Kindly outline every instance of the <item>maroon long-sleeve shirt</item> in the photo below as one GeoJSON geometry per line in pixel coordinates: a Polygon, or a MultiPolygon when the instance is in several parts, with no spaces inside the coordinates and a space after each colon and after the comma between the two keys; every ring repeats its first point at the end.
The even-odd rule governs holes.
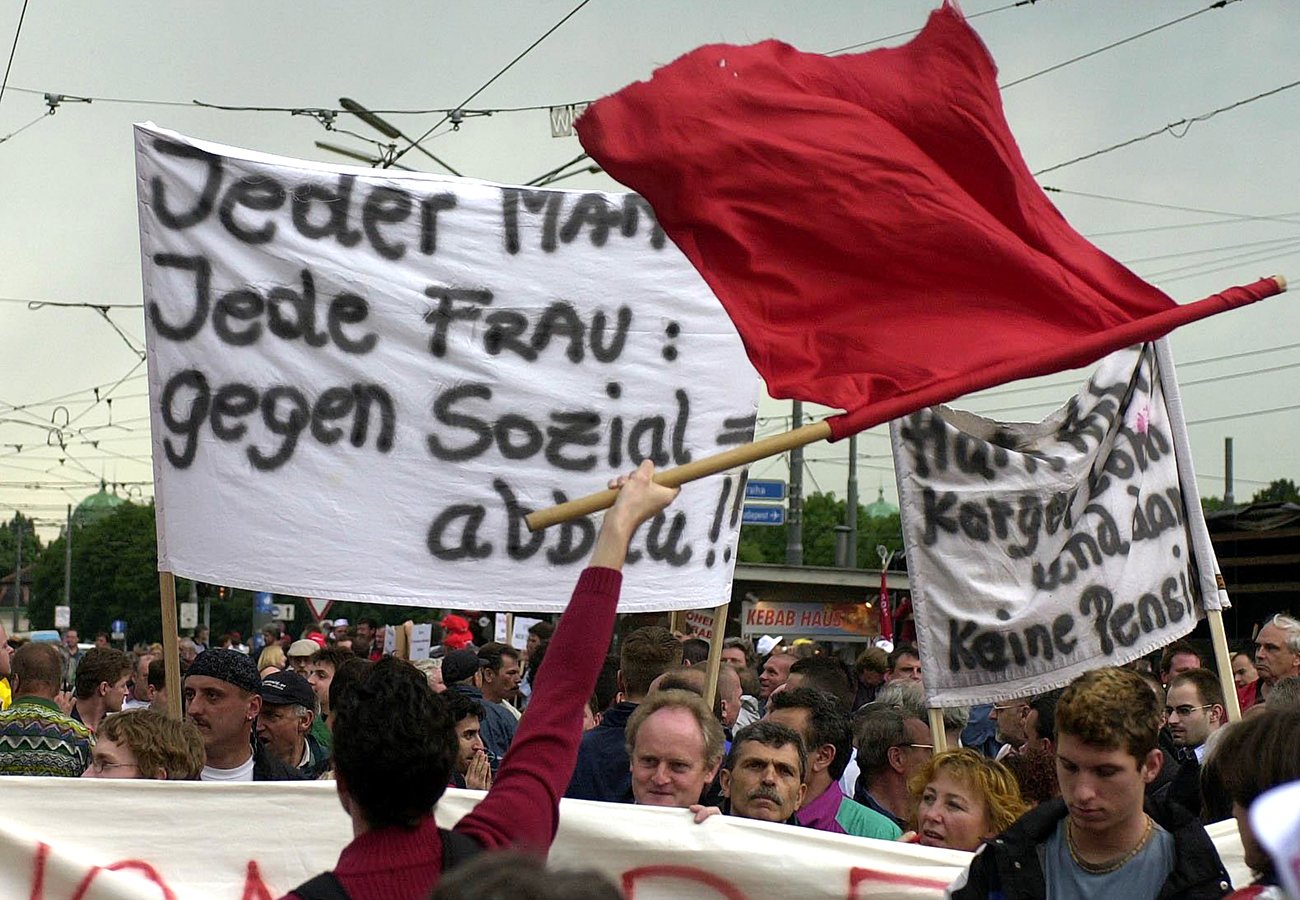
{"type": "MultiPolygon", "coordinates": [[[[572,773],[582,732],[583,708],[594,689],[612,631],[622,575],[616,570],[595,567],[584,570],[547,649],[547,664],[534,685],[534,693],[511,746],[486,797],[454,827],[457,832],[468,836],[486,848],[521,847],[544,855],[558,828],[559,803],[572,773]]],[[[424,900],[438,881],[442,870],[442,847],[432,813],[414,829],[390,827],[369,831],[355,838],[341,853],[333,873],[353,900],[424,900]]],[[[291,893],[281,900],[300,900],[297,894],[291,893]]]]}

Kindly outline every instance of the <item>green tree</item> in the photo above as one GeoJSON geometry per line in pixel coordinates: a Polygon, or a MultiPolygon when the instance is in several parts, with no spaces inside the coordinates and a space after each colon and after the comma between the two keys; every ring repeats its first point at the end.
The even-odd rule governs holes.
{"type": "Polygon", "coordinates": [[[1255,493],[1250,503],[1277,502],[1289,502],[1296,503],[1300,502],[1300,489],[1292,479],[1279,479],[1273,481],[1266,487],[1255,493]]]}
{"type": "Polygon", "coordinates": [[[17,512],[11,520],[0,524],[0,575],[11,575],[15,568],[15,549],[18,543],[16,537],[18,529],[22,534],[22,565],[25,567],[35,562],[41,551],[41,545],[32,520],[17,512]]]}
{"type": "MultiPolygon", "coordinates": [[[[803,527],[804,564],[815,566],[835,566],[836,527],[845,521],[846,500],[837,499],[833,493],[815,493],[805,497],[803,527]]],[[[858,568],[879,568],[878,545],[884,544],[890,550],[901,551],[903,546],[900,517],[896,514],[883,518],[872,518],[860,507],[858,518],[858,568]]],[[[742,527],[738,552],[740,562],[759,563],[784,563],[787,534],[786,526],[751,526],[742,527]]]]}
{"type": "MultiPolygon", "coordinates": [[[[109,630],[112,620],[121,619],[128,623],[128,640],[157,640],[161,634],[161,621],[154,506],[124,503],[103,519],[87,526],[74,526],[72,540],[71,593],[72,625],[84,635],[109,630]]],[[[53,542],[39,555],[33,575],[32,601],[29,610],[32,628],[53,628],[55,606],[63,602],[66,534],[53,542]]]]}

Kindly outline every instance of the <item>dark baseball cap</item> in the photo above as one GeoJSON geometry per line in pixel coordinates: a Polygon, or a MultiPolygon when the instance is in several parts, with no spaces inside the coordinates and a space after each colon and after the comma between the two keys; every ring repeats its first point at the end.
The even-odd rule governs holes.
{"type": "Polygon", "coordinates": [[[483,666],[488,664],[479,658],[476,652],[465,649],[450,652],[444,656],[441,668],[444,684],[449,685],[464,681],[472,677],[483,666]]]}
{"type": "Polygon", "coordinates": [[[261,682],[260,693],[264,704],[277,705],[287,705],[296,704],[314,710],[317,697],[308,681],[291,669],[268,674],[261,682]]]}

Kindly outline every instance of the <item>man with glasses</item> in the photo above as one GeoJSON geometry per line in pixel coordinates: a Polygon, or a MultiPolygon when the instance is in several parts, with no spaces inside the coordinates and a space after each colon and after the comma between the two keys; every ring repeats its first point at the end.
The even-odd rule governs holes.
{"type": "Polygon", "coordinates": [[[988,717],[996,726],[996,739],[1002,746],[995,758],[999,760],[1020,752],[1024,748],[1027,738],[1025,726],[1030,710],[1028,699],[1018,699],[993,704],[988,717]]]}
{"type": "Polygon", "coordinates": [[[909,780],[918,773],[932,755],[934,749],[928,724],[917,717],[875,702],[859,710],[855,727],[860,773],[853,800],[883,815],[904,831],[914,811],[912,795],[908,787],[909,780]]]}
{"type": "Polygon", "coordinates": [[[167,780],[197,780],[205,763],[204,746],[196,728],[191,722],[171,719],[165,715],[148,709],[137,709],[107,718],[97,733],[90,764],[81,777],[90,778],[118,778],[167,780]]]}
{"type": "Polygon", "coordinates": [[[1195,814],[1201,809],[1199,786],[1200,771],[1209,737],[1227,723],[1223,692],[1216,675],[1205,669],[1194,669],[1174,676],[1170,682],[1165,709],[1167,725],[1175,746],[1178,766],[1168,788],[1167,797],[1195,814]]]}

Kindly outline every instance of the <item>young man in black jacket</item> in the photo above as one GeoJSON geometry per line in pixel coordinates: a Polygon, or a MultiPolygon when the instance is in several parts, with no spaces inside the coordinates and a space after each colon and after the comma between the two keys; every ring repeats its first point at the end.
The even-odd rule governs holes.
{"type": "Polygon", "coordinates": [[[1039,806],[978,851],[968,870],[949,888],[948,895],[959,900],[1110,897],[1135,900],[1219,898],[1229,892],[1231,884],[1212,842],[1196,818],[1176,804],[1145,800],[1145,788],[1160,770],[1161,758],[1157,743],[1161,715],[1153,693],[1135,672],[1118,668],[1102,668],[1079,677],[1063,693],[1056,707],[1057,772],[1062,796],[1039,806]]]}

